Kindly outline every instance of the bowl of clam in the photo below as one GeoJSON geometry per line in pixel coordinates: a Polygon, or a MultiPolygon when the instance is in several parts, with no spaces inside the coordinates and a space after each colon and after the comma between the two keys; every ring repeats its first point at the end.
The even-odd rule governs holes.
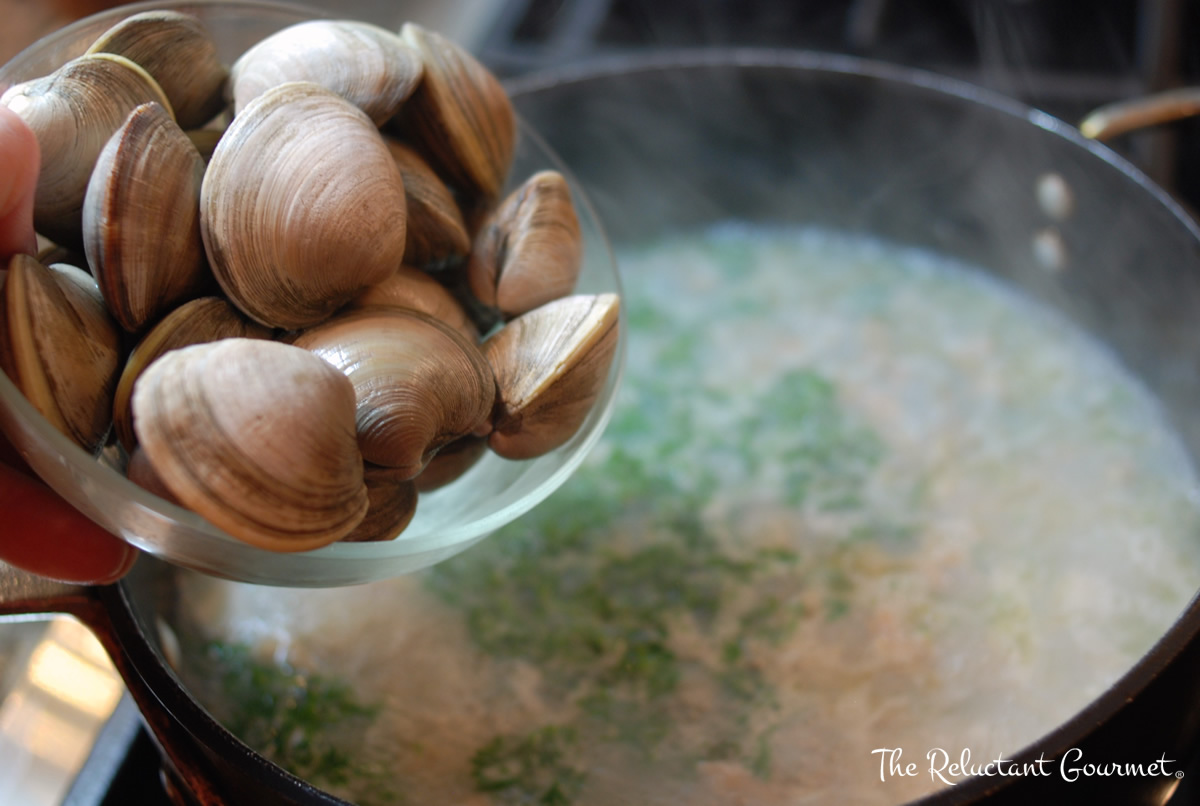
{"type": "Polygon", "coordinates": [[[263,584],[316,587],[363,583],[411,572],[462,551],[549,497],[596,445],[611,414],[622,371],[624,317],[612,251],[586,197],[558,159],[514,113],[502,84],[465,47],[415,22],[394,30],[275,3],[160,3],[126,6],[83,20],[36,43],[0,69],[1,103],[22,117],[38,137],[41,160],[34,215],[41,253],[11,258],[0,291],[0,427],[40,477],[92,520],[148,553],[215,576],[263,584]]]}

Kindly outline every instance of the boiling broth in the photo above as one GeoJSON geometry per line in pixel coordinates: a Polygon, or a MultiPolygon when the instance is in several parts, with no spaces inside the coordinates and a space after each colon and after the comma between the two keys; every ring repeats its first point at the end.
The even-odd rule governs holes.
{"type": "Polygon", "coordinates": [[[821,231],[753,229],[733,224],[628,250],[620,254],[630,330],[622,403],[604,439],[582,470],[547,502],[464,555],[412,577],[343,590],[289,591],[187,577],[181,594],[195,621],[183,676],[215,714],[258,750],[326,789],[362,803],[714,804],[899,803],[946,785],[927,773],[926,752],[939,748],[980,761],[1013,754],[1076,712],[1116,680],[1178,616],[1200,584],[1200,492],[1191,465],[1153,400],[1101,345],[977,269],[890,244],[821,231]],[[924,773],[914,777],[881,776],[881,749],[898,749],[924,773]]]}

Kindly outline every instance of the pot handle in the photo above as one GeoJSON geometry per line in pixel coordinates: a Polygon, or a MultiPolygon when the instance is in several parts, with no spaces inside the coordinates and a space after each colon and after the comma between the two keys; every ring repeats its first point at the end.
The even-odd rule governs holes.
{"type": "Polygon", "coordinates": [[[122,652],[109,617],[95,587],[61,582],[36,575],[0,561],[0,621],[54,615],[74,616],[94,634],[106,651],[138,706],[163,759],[163,786],[173,801],[181,806],[224,806],[228,802],[214,790],[209,771],[200,753],[182,731],[163,710],[154,693],[147,688],[122,652]]]}
{"type": "Polygon", "coordinates": [[[1126,133],[1152,126],[1171,122],[1200,114],[1200,87],[1184,87],[1164,91],[1129,100],[1117,102],[1097,108],[1084,118],[1079,127],[1082,134],[1091,139],[1106,141],[1126,133]]]}
{"type": "Polygon", "coordinates": [[[0,561],[0,618],[58,614],[69,614],[86,621],[86,615],[95,605],[95,598],[91,588],[87,586],[61,582],[36,575],[0,561]]]}

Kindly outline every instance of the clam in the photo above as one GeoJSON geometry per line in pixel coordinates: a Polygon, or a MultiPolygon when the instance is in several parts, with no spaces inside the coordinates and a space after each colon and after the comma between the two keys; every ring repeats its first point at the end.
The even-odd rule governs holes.
{"type": "Polygon", "coordinates": [[[498,389],[498,397],[488,446],[500,456],[514,460],[537,457],[565,443],[581,426],[605,381],[617,347],[619,300],[613,293],[595,295],[575,295],[550,302],[511,321],[486,341],[482,347],[494,370],[498,389]]]}
{"type": "Polygon", "coordinates": [[[187,136],[207,166],[216,147],[224,133],[224,129],[208,128],[201,129],[190,129],[185,132],[187,136]]]}
{"type": "Polygon", "coordinates": [[[138,64],[156,80],[169,100],[180,126],[186,129],[201,126],[216,116],[225,107],[224,88],[229,73],[219,59],[215,42],[198,19],[190,15],[166,10],[153,10],[132,15],[105,32],[90,47],[86,53],[108,53],[120,55],[138,64]]]}
{"type": "Polygon", "coordinates": [[[579,224],[562,176],[537,173],[492,214],[507,179],[517,138],[514,113],[498,80],[467,53],[439,35],[409,24],[398,35],[358,22],[316,22],[291,27],[242,55],[229,83],[198,20],[172,11],[137,14],[96,40],[89,53],[44,78],[13,87],[1,96],[34,130],[43,154],[34,220],[44,241],[82,250],[94,274],[19,256],[0,277],[0,366],[50,422],[95,454],[113,426],[119,440],[102,449],[108,459],[128,453],[127,475],[146,489],[196,513],[239,540],[273,551],[305,551],[336,541],[381,541],[400,535],[414,515],[418,495],[459,479],[490,448],[509,458],[535,457],[563,443],[579,428],[603,383],[615,351],[617,302],[612,294],[547,302],[572,292],[581,256],[579,224]],[[120,373],[121,329],[143,335],[120,373]],[[392,117],[403,142],[384,137],[379,126],[392,117]],[[510,320],[482,349],[479,335],[502,322],[510,320]],[[222,84],[236,98],[236,116],[222,103],[222,84]]]}
{"type": "Polygon", "coordinates": [[[449,325],[471,342],[478,342],[479,334],[467,313],[452,293],[427,273],[409,266],[401,266],[391,277],[363,292],[351,302],[350,307],[359,308],[379,305],[412,309],[428,315],[449,325]]]}
{"type": "Polygon", "coordinates": [[[403,471],[367,464],[364,470],[364,479],[368,493],[369,506],[365,517],[351,533],[342,539],[343,542],[374,542],[394,539],[406,528],[415,514],[418,501],[418,492],[412,479],[403,478],[403,471]]]}
{"type": "Polygon", "coordinates": [[[440,449],[423,470],[413,481],[418,492],[429,492],[447,485],[458,479],[478,461],[487,452],[487,437],[471,434],[452,441],[440,449]]]}
{"type": "Polygon", "coordinates": [[[582,260],[582,234],[566,179],[557,171],[542,171],[533,175],[508,197],[488,219],[477,237],[467,269],[468,282],[473,293],[480,302],[498,308],[506,319],[519,315],[572,292],[579,276],[582,260]]]}
{"type": "Polygon", "coordinates": [[[422,80],[401,111],[398,119],[405,135],[429,161],[432,167],[461,193],[494,199],[500,196],[515,151],[516,137],[515,116],[506,93],[496,78],[470,54],[443,36],[413,23],[406,23],[399,34],[420,56],[425,71],[422,80]]]}
{"type": "Polygon", "coordinates": [[[417,86],[422,74],[421,60],[396,34],[372,24],[342,20],[316,20],[292,25],[260,41],[236,60],[231,69],[231,86],[235,115],[267,89],[289,81],[305,81],[317,83],[336,93],[361,109],[379,126],[392,117],[417,86]]]}
{"type": "Polygon", "coordinates": [[[36,255],[37,261],[45,266],[61,263],[82,268],[89,268],[86,255],[82,252],[55,244],[39,236],[39,249],[36,255]]]}
{"type": "Polygon", "coordinates": [[[135,385],[132,402],[137,439],[156,474],[179,502],[234,537],[263,548],[279,551],[305,551],[347,536],[365,516],[368,500],[354,428],[355,392],[345,375],[311,353],[279,342],[236,338],[169,351],[150,365],[135,385]]]}
{"type": "Polygon", "coordinates": [[[81,243],[81,217],[86,190],[96,159],[112,135],[124,122],[132,110],[143,103],[157,102],[170,112],[171,107],[159,85],[138,64],[118,55],[99,53],[72,60],[48,76],[12,86],[0,96],[0,101],[22,117],[36,135],[41,151],[40,173],[35,196],[34,215],[36,229],[58,244],[70,247],[81,243]]]}
{"type": "Polygon", "coordinates": [[[183,304],[167,315],[140,340],[131,352],[119,377],[113,399],[112,412],[114,431],[123,446],[132,453],[136,440],[130,403],[135,382],[145,368],[164,353],[187,346],[232,338],[270,339],[273,334],[270,330],[252,321],[221,297],[202,297],[183,304]]]}
{"type": "Polygon", "coordinates": [[[406,192],[408,222],[405,262],[416,267],[438,268],[466,256],[472,246],[462,215],[451,192],[422,157],[407,145],[388,138],[387,144],[401,172],[406,192]]]}
{"type": "Polygon", "coordinates": [[[299,334],[292,343],[310,350],[348,374],[357,395],[357,425],[360,448],[366,461],[402,470],[405,478],[415,477],[442,445],[485,426],[495,398],[495,385],[489,365],[478,347],[447,325],[422,313],[398,308],[372,307],[352,310],[299,334]]]}
{"type": "Polygon", "coordinates": [[[126,331],[137,332],[175,306],[202,293],[213,282],[204,254],[199,225],[199,194],[205,167],[202,158],[184,132],[156,102],[136,107],[98,156],[85,198],[82,221],[86,257],[112,315],[126,331]]]}
{"type": "Polygon", "coordinates": [[[162,481],[146,456],[145,452],[140,447],[136,447],[130,454],[126,467],[126,475],[129,480],[160,498],[176,505],[180,505],[180,503],[162,481]]]}
{"type": "Polygon", "coordinates": [[[60,263],[47,268],[28,255],[15,255],[10,261],[0,294],[0,366],[28,400],[56,428],[91,453],[100,448],[110,427],[112,394],[120,361],[120,330],[108,314],[95,281],[83,270],[60,263]]]}
{"type": "Polygon", "coordinates": [[[201,193],[201,231],[212,270],[231,301],[259,323],[294,330],[320,322],[363,290],[386,279],[401,265],[405,247],[406,207],[402,177],[378,130],[363,112],[333,92],[310,82],[292,82],[273,87],[254,99],[232,122],[217,146],[204,177],[201,193]]]}

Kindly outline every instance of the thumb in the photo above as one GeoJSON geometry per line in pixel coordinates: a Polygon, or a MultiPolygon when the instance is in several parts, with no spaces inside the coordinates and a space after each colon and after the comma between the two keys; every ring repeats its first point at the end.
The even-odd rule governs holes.
{"type": "MultiPolygon", "coordinates": [[[[44,576],[76,582],[105,583],[114,581],[128,571],[136,557],[136,550],[102,529],[57,496],[45,485],[8,465],[15,464],[6,440],[0,437],[0,559],[44,576]]],[[[5,106],[0,105],[0,270],[12,254],[20,252],[36,254],[37,243],[33,225],[33,204],[40,159],[39,147],[35,135],[20,117],[5,106]]]]}
{"type": "Polygon", "coordinates": [[[33,223],[33,204],[40,159],[39,147],[35,135],[20,117],[5,106],[0,106],[0,268],[7,264],[7,259],[14,253],[36,254],[37,244],[33,223]]]}

